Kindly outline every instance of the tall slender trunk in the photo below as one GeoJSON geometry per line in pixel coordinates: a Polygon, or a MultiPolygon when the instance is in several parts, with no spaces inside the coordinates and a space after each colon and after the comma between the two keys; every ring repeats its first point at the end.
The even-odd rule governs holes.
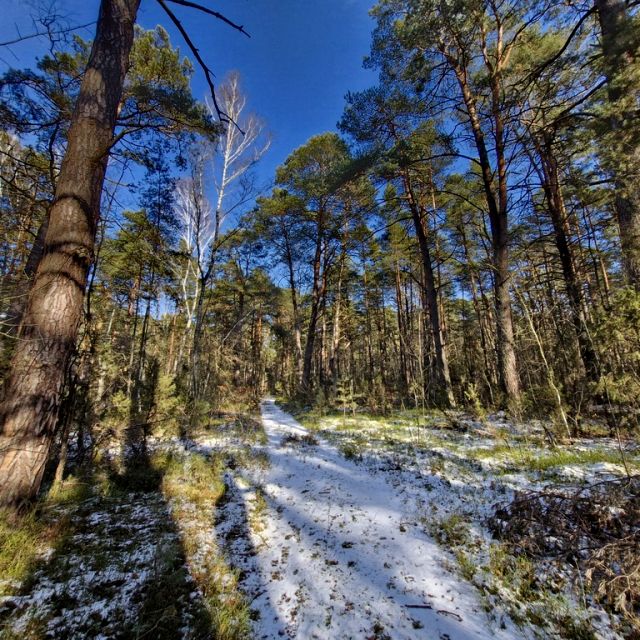
{"type": "Polygon", "coordinates": [[[512,315],[511,311],[508,230],[508,200],[506,174],[506,164],[503,120],[500,111],[500,81],[494,72],[490,74],[492,97],[492,114],[495,129],[498,184],[496,193],[494,177],[482,127],[476,105],[476,100],[469,85],[466,69],[462,68],[457,61],[453,61],[454,69],[463,97],[479,158],[483,186],[487,203],[491,231],[492,259],[494,274],[494,299],[496,314],[496,347],[501,386],[507,400],[516,403],[520,400],[520,385],[518,376],[512,315]]]}
{"type": "Polygon", "coordinates": [[[368,283],[366,263],[363,256],[363,272],[362,276],[363,282],[363,302],[365,314],[365,328],[366,326],[365,342],[367,358],[367,373],[366,378],[371,388],[371,386],[375,379],[375,373],[374,360],[372,350],[372,328],[370,314],[368,283]]]}
{"type": "Polygon", "coordinates": [[[329,369],[332,387],[332,392],[335,397],[337,391],[337,385],[340,373],[339,368],[339,348],[341,336],[341,320],[342,290],[345,262],[346,264],[346,244],[343,243],[342,251],[341,251],[336,289],[336,296],[334,304],[334,310],[331,342],[329,360],[329,369]]]}
{"type": "Polygon", "coordinates": [[[191,400],[197,402],[200,398],[200,394],[202,386],[200,366],[200,361],[202,337],[204,321],[204,306],[206,290],[206,281],[201,281],[195,309],[195,319],[193,327],[193,338],[191,352],[191,369],[190,386],[191,400]]]}
{"type": "Polygon", "coordinates": [[[406,347],[407,339],[406,324],[403,312],[403,301],[400,274],[400,269],[399,262],[396,258],[395,265],[395,281],[396,307],[398,330],[398,348],[400,371],[400,391],[403,398],[407,394],[409,387],[409,375],[407,365],[407,360],[406,347]]]}
{"type": "MultiPolygon", "coordinates": [[[[40,225],[23,271],[23,275],[25,280],[22,284],[27,286],[31,283],[36,272],[44,251],[45,240],[49,223],[49,216],[48,214],[40,225]]],[[[3,321],[3,330],[13,338],[18,331],[24,308],[27,301],[27,295],[24,291],[20,293],[15,289],[12,293],[12,301],[7,312],[7,316],[3,321]]],[[[14,342],[12,339],[9,343],[12,347],[14,342]]]]}
{"type": "MultiPolygon", "coordinates": [[[[595,0],[602,37],[602,50],[607,81],[608,97],[611,109],[610,124],[612,131],[617,134],[625,135],[624,129],[629,126],[629,121],[636,127],[637,119],[635,115],[638,103],[634,100],[630,110],[621,103],[633,89],[624,82],[622,77],[634,60],[639,37],[624,0],[595,0]]],[[[615,194],[614,206],[619,227],[623,270],[628,283],[640,292],[640,190],[637,183],[637,178],[640,171],[640,151],[637,147],[630,150],[615,150],[615,161],[610,161],[610,169],[614,177],[615,194]]]]}
{"type": "Polygon", "coordinates": [[[301,384],[302,390],[306,393],[310,393],[312,386],[311,375],[312,369],[317,325],[323,292],[322,262],[324,237],[324,213],[321,209],[317,214],[316,235],[316,241],[313,262],[313,275],[312,298],[304,355],[303,368],[303,372],[301,384]]]}
{"type": "Polygon", "coordinates": [[[296,370],[297,384],[300,384],[303,376],[303,355],[301,335],[300,316],[294,267],[293,254],[291,244],[291,240],[286,225],[280,217],[280,227],[285,243],[285,258],[287,265],[293,313],[294,336],[296,355],[296,370]]]}
{"type": "Polygon", "coordinates": [[[0,504],[14,504],[33,498],[39,489],[56,428],[63,385],[73,351],[82,313],[87,276],[92,261],[103,181],[134,34],[134,24],[140,0],[102,0],[95,37],[69,130],[67,148],[59,176],[46,237],[44,255],[39,265],[22,320],[21,341],[16,345],[3,403],[0,407],[0,504]]]}
{"type": "Polygon", "coordinates": [[[585,313],[582,288],[577,276],[573,255],[569,243],[567,231],[568,227],[567,214],[561,187],[558,167],[551,141],[547,137],[543,140],[534,139],[534,143],[541,163],[541,179],[549,213],[551,218],[557,247],[570,306],[572,322],[578,344],[581,359],[583,363],[587,377],[591,381],[597,381],[601,375],[597,357],[588,328],[585,313]]]}
{"type": "Polygon", "coordinates": [[[173,315],[170,321],[169,338],[168,350],[166,363],[165,368],[165,374],[168,375],[173,371],[174,365],[173,365],[175,353],[176,327],[178,315],[177,309],[173,315]]]}
{"type": "Polygon", "coordinates": [[[480,331],[480,342],[484,364],[483,371],[490,403],[494,404],[494,389],[497,379],[494,358],[489,357],[493,349],[491,344],[489,324],[481,307],[479,298],[483,298],[481,287],[480,277],[476,280],[477,276],[475,266],[471,266],[472,262],[467,235],[463,222],[458,229],[460,234],[466,263],[470,265],[469,270],[469,277],[470,289],[474,311],[480,331]]]}
{"type": "Polygon", "coordinates": [[[450,407],[455,405],[449,370],[448,360],[445,347],[445,340],[439,306],[438,297],[424,216],[415,198],[408,173],[406,170],[403,177],[404,186],[418,241],[422,262],[424,278],[425,294],[429,316],[430,326],[435,354],[435,365],[434,369],[436,388],[434,396],[437,403],[450,407]]]}

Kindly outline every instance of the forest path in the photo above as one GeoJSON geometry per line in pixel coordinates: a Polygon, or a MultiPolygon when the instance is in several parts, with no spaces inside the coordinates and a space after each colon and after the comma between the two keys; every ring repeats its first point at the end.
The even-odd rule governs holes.
{"type": "MultiPolygon", "coordinates": [[[[270,400],[262,402],[262,419],[268,438],[266,449],[272,464],[252,478],[262,491],[267,503],[260,533],[253,533],[255,549],[250,552],[237,544],[236,553],[244,556],[245,586],[259,615],[254,627],[258,638],[417,639],[468,640],[482,638],[514,638],[513,632],[493,628],[473,588],[443,567],[446,558],[419,522],[419,504],[399,487],[392,487],[381,473],[374,475],[361,465],[347,459],[334,447],[321,439],[316,446],[291,441],[291,435],[299,438],[309,434],[299,423],[270,400]]],[[[230,492],[238,498],[245,493],[236,483],[230,492]]]]}

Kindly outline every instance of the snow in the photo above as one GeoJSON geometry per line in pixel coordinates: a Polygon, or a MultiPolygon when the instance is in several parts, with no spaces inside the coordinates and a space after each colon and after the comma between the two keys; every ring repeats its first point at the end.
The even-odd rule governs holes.
{"type": "MultiPolygon", "coordinates": [[[[258,551],[250,554],[242,544],[230,550],[234,562],[248,569],[243,586],[253,599],[252,607],[260,613],[254,629],[258,638],[391,638],[395,639],[438,638],[461,640],[523,637],[515,627],[504,621],[490,620],[472,586],[446,569],[447,557],[419,523],[420,506],[412,494],[388,482],[384,474],[373,474],[366,467],[344,458],[334,446],[320,439],[317,446],[281,444],[285,435],[307,436],[307,430],[268,399],[262,405],[263,424],[269,440],[266,446],[271,462],[270,468],[253,473],[252,482],[261,486],[269,507],[262,532],[252,535],[258,551]]],[[[251,511],[251,494],[236,484],[231,493],[251,511]]]]}
{"type": "MultiPolygon", "coordinates": [[[[192,577],[215,571],[232,600],[236,575],[253,611],[254,637],[263,639],[460,640],[556,637],[547,600],[533,598],[522,603],[515,586],[499,582],[487,567],[493,540],[486,523],[500,504],[509,504],[518,492],[547,488],[570,492],[623,472],[622,466],[605,462],[559,465],[541,472],[505,455],[498,427],[470,421],[466,431],[414,425],[408,420],[324,418],[322,431],[311,434],[270,399],[262,403],[262,419],[268,442],[261,446],[232,424],[205,429],[191,441],[168,438],[152,439],[151,448],[191,455],[220,456],[228,461],[225,496],[215,507],[200,509],[179,497],[167,499],[158,494],[137,494],[103,499],[91,498],[72,513],[74,527],[64,549],[51,550],[52,562],[37,571],[29,591],[0,602],[10,615],[10,628],[19,635],[35,620],[50,637],[114,637],[137,621],[148,587],[153,584],[164,548],[190,541],[185,559],[192,577]],[[446,542],[446,522],[460,521],[466,540],[446,542]],[[526,610],[543,610],[548,627],[526,623],[526,610]],[[462,579],[457,553],[474,567],[473,578],[462,579]],[[221,551],[231,568],[229,574],[219,560],[221,551]],[[508,615],[515,610],[522,626],[517,626],[508,615]],[[352,446],[355,460],[344,457],[352,446]]],[[[571,615],[589,617],[597,638],[617,639],[604,612],[590,600],[579,613],[576,598],[568,593],[566,603],[571,615]]],[[[202,596],[196,580],[187,577],[186,593],[179,597],[181,635],[189,637],[192,617],[202,596]]],[[[617,441],[581,441],[576,449],[617,450],[617,441]]],[[[555,573],[563,580],[570,575],[560,567],[555,573]]],[[[548,451],[531,443],[526,451],[548,451]]],[[[637,465],[637,448],[628,452],[637,465]]],[[[500,422],[500,430],[519,431],[500,422]]],[[[536,570],[549,571],[549,563],[536,570]]]]}

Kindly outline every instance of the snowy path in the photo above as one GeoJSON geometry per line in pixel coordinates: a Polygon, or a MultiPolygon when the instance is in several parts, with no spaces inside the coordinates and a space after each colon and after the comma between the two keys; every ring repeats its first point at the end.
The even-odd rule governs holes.
{"type": "MultiPolygon", "coordinates": [[[[472,587],[443,568],[444,556],[417,519],[416,506],[409,494],[388,484],[383,474],[373,475],[362,466],[346,459],[334,447],[323,441],[315,446],[283,445],[283,437],[293,434],[301,436],[307,433],[292,417],[278,408],[271,399],[262,404],[263,423],[268,436],[267,450],[272,465],[253,479],[262,486],[268,505],[264,530],[253,537],[256,550],[249,550],[240,543],[235,550],[244,557],[246,586],[261,617],[255,622],[256,636],[262,638],[418,639],[467,640],[482,638],[515,638],[517,632],[498,629],[488,620],[472,587]]],[[[245,493],[236,485],[235,492],[240,501],[245,493]]]]}

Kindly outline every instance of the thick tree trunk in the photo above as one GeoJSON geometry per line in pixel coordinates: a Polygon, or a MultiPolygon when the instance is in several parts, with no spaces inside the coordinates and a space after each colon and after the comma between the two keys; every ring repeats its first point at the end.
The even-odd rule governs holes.
{"type": "Polygon", "coordinates": [[[515,353],[515,345],[509,288],[510,284],[510,275],[508,263],[508,249],[505,229],[499,233],[494,235],[492,239],[494,270],[494,290],[496,313],[496,345],[498,365],[503,391],[506,395],[507,399],[517,403],[520,396],[520,386],[515,353]]]}
{"type": "Polygon", "coordinates": [[[0,436],[0,504],[16,504],[34,497],[39,488],[55,432],[63,385],[81,320],[87,275],[92,260],[103,180],[134,34],[134,23],[140,0],[102,0],[96,35],[69,131],[68,143],[57,186],[45,243],[45,251],[37,271],[22,321],[20,342],[16,345],[5,395],[0,410],[2,429],[0,436]]]}
{"type": "MultiPolygon", "coordinates": [[[[625,85],[621,78],[635,60],[639,37],[630,17],[624,0],[595,0],[602,36],[602,50],[608,89],[608,98],[612,113],[610,120],[611,130],[624,136],[624,130],[631,122],[636,126],[636,101],[632,102],[632,114],[625,114],[626,109],[622,102],[631,88],[625,85]]],[[[634,148],[623,153],[615,152],[616,159],[615,166],[610,167],[614,177],[615,191],[614,205],[619,227],[623,270],[628,283],[640,292],[640,191],[637,182],[640,171],[640,149],[634,148]]]]}

